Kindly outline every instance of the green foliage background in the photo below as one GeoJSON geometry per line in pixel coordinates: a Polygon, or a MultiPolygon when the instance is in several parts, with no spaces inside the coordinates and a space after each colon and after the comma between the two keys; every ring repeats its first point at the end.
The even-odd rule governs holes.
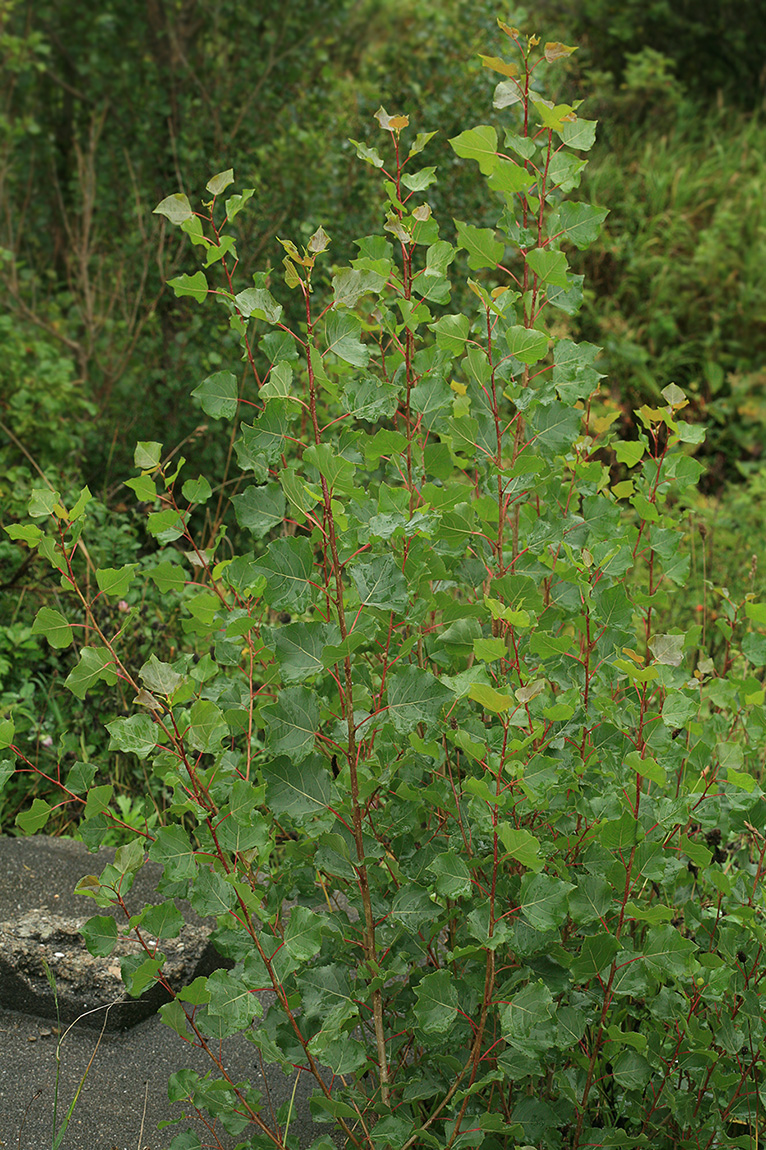
{"type": "MultiPolygon", "coordinates": [[[[468,7],[403,4],[291,8],[149,3],[143,25],[117,2],[92,15],[10,2],[3,6],[6,317],[2,433],[5,628],[0,651],[3,820],[11,832],[75,831],[91,849],[120,844],[114,864],[79,889],[125,917],[146,952],[121,964],[128,994],[159,980],[171,996],[162,1017],[181,1037],[208,1046],[221,1080],[174,1074],[169,1092],[249,1140],[240,1148],[293,1147],[278,1115],[269,1135],[256,1091],[227,1077],[223,1039],[243,1031],[266,1059],[315,1076],[314,1111],[364,1148],[637,1145],[705,1147],[758,1145],[765,1028],[761,1009],[766,628],[758,543],[742,563],[742,530],[762,499],[760,388],[763,370],[759,83],[746,50],[733,88],[725,70],[685,81],[678,28],[706,47],[705,8],[591,4],[546,13],[585,38],[582,68],[564,44],[527,41],[500,23],[524,63],[551,65],[552,87],[519,87],[513,67],[489,57],[496,108],[486,116],[487,73],[465,57],[468,7]],[[234,966],[181,990],[165,982],[160,941],[180,931],[179,897],[218,920],[215,943],[234,966]],[[131,916],[129,887],[147,855],[164,867],[157,904],[131,916]],[[578,95],[588,90],[608,129],[587,185],[579,181],[596,125],[578,95]],[[126,483],[111,479],[142,432],[126,483]],[[255,1028],[264,986],[277,998],[255,1028]],[[236,180],[228,165],[240,147],[246,158],[236,180]],[[715,85],[716,116],[698,114],[715,85]],[[327,134],[354,137],[334,154],[327,134]],[[140,85],[153,93],[139,118],[140,85]]],[[[97,914],[83,930],[92,953],[107,958],[119,935],[115,918],[97,914]]],[[[477,46],[492,41],[472,9],[477,46]]]]}

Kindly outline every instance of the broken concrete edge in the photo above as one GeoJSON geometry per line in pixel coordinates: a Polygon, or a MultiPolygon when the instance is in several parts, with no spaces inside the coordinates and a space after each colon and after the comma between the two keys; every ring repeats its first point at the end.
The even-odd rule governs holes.
{"type": "MultiPolygon", "coordinates": [[[[135,937],[123,936],[119,925],[116,948],[107,958],[90,955],[80,928],[95,913],[119,918],[118,908],[98,908],[88,896],[76,895],[76,888],[85,873],[101,872],[115,858],[112,848],[89,854],[82,843],[43,836],[21,838],[0,837],[0,1003],[2,1007],[68,1023],[81,1019],[87,1025],[100,1029],[105,1022],[109,1031],[130,1027],[155,1013],[171,997],[155,982],[139,998],[128,997],[121,977],[120,960],[145,953],[135,937]]],[[[177,938],[163,938],[158,946],[166,960],[162,971],[178,989],[220,968],[230,968],[232,963],[217,952],[209,937],[216,920],[199,918],[187,903],[178,902],[184,921],[177,938]]],[[[132,908],[137,913],[156,899],[156,886],[163,869],[156,864],[147,861],[138,872],[130,893],[132,908]]]]}

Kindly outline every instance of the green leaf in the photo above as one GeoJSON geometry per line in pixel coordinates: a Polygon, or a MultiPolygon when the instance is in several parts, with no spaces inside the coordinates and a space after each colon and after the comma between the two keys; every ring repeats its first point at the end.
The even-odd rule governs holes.
{"type": "MultiPolygon", "coordinates": [[[[241,427],[243,439],[238,445],[238,453],[242,448],[251,457],[262,455],[268,463],[280,463],[284,451],[285,437],[289,434],[291,417],[289,400],[274,398],[268,401],[265,411],[250,425],[242,423],[241,427]]],[[[245,461],[240,453],[240,465],[245,467],[245,461]]]]}
{"type": "Polygon", "coordinates": [[[341,637],[337,629],[317,621],[290,624],[273,631],[267,641],[272,648],[279,664],[283,679],[286,684],[303,682],[324,670],[323,649],[329,643],[341,637]]]}
{"type": "Polygon", "coordinates": [[[153,210],[153,214],[159,214],[164,216],[175,225],[179,225],[194,215],[189,201],[186,195],[182,193],[176,193],[162,200],[153,210]]]}
{"type": "Polygon", "coordinates": [[[700,843],[696,842],[687,835],[682,834],[680,837],[680,846],[694,864],[703,869],[709,867],[713,856],[710,850],[700,843]]]}
{"type": "Polygon", "coordinates": [[[189,713],[189,723],[187,736],[192,747],[196,750],[211,753],[218,752],[222,740],[230,734],[222,712],[218,706],[210,700],[199,699],[192,706],[189,713]]]}
{"type": "Polygon", "coordinates": [[[8,747],[13,743],[15,731],[14,721],[11,717],[6,719],[0,719],[0,749],[8,747]]]}
{"type": "Polygon", "coordinates": [[[327,345],[327,352],[331,352],[347,363],[357,367],[366,367],[369,360],[369,349],[363,345],[360,338],[361,330],[361,321],[357,316],[347,312],[330,312],[327,318],[325,326],[325,338],[327,345]]]}
{"type": "Polygon", "coordinates": [[[513,696],[500,693],[489,685],[481,682],[471,683],[468,693],[468,696],[476,701],[485,709],[498,714],[516,707],[516,701],[513,696]]]}
{"type": "MultiPolygon", "coordinates": [[[[178,997],[161,1005],[159,1009],[159,1013],[163,1023],[175,1031],[182,1039],[187,1040],[189,1036],[187,1021],[187,1017],[178,996],[178,997]]],[[[200,1147],[199,1141],[196,1141],[196,1148],[200,1147]]]]}
{"type": "Polygon", "coordinates": [[[288,399],[293,395],[292,388],[293,371],[289,363],[283,361],[273,364],[266,380],[263,384],[260,391],[260,397],[265,400],[271,398],[288,399]]]}
{"type": "Polygon", "coordinates": [[[96,580],[101,591],[105,594],[120,598],[124,598],[134,578],[139,565],[135,563],[125,565],[118,569],[110,568],[101,568],[96,571],[96,580]]]}
{"type": "Polygon", "coordinates": [[[154,582],[161,593],[165,594],[171,591],[180,591],[186,583],[186,576],[181,567],[171,561],[164,561],[155,567],[147,571],[147,575],[154,582]]]}
{"type": "Polygon", "coordinates": [[[179,936],[184,924],[183,917],[172,899],[168,899],[160,904],[145,907],[140,916],[140,924],[145,935],[148,934],[154,940],[165,938],[175,938],[179,936]]]}
{"type": "Polygon", "coordinates": [[[202,866],[195,880],[190,896],[190,901],[193,909],[201,916],[218,916],[226,914],[236,903],[236,893],[232,884],[214,870],[206,866],[202,866]]]}
{"type": "Polygon", "coordinates": [[[111,736],[110,747],[136,754],[141,759],[146,758],[154,749],[162,735],[161,729],[155,724],[149,715],[141,714],[136,714],[126,719],[117,719],[105,725],[111,736]]]}
{"type": "Polygon", "coordinates": [[[651,1065],[644,1056],[634,1050],[624,1050],[617,1057],[612,1066],[612,1076],[617,1084],[626,1090],[643,1090],[649,1082],[652,1076],[652,1069],[651,1065]]]}
{"type": "Polygon", "coordinates": [[[234,497],[232,502],[239,525],[247,529],[257,540],[281,524],[285,517],[286,502],[284,493],[279,483],[270,483],[265,486],[250,485],[242,494],[234,497]]]}
{"type": "Polygon", "coordinates": [[[203,1020],[203,1029],[209,1029],[209,1021],[215,1018],[215,1028],[213,1033],[217,1036],[224,1037],[246,1029],[255,1017],[259,1009],[258,999],[241,977],[230,971],[216,970],[207,979],[207,990],[210,996],[207,1006],[208,1018],[203,1020]]]}
{"type": "Polygon", "coordinates": [[[265,600],[273,609],[300,612],[304,611],[313,597],[313,590],[310,584],[313,574],[313,554],[311,545],[306,538],[278,538],[269,545],[266,555],[253,566],[254,580],[261,576],[266,580],[265,600]]]}
{"type": "Polygon", "coordinates": [[[537,362],[546,355],[550,337],[544,332],[538,330],[517,325],[512,325],[505,330],[505,338],[510,353],[522,363],[531,365],[537,362]]]}
{"type": "Polygon", "coordinates": [[[38,612],[33,623],[31,634],[43,634],[53,648],[64,649],[72,644],[72,630],[64,616],[57,611],[43,606],[38,612]]]}
{"type": "Polygon", "coordinates": [[[677,667],[682,663],[684,656],[684,649],[685,635],[655,634],[649,644],[650,649],[657,662],[663,665],[677,667]]]}
{"type": "Polygon", "coordinates": [[[12,540],[20,540],[26,543],[31,547],[36,547],[43,535],[42,530],[34,525],[30,524],[11,524],[3,528],[12,540]]]}
{"type": "Polygon", "coordinates": [[[266,800],[268,807],[278,816],[286,814],[299,819],[324,814],[329,806],[338,801],[328,766],[320,756],[313,755],[296,765],[286,758],[277,759],[263,767],[263,776],[266,783],[266,800]]]}
{"type": "Polygon", "coordinates": [[[571,408],[567,405],[554,401],[548,405],[539,407],[530,421],[536,436],[536,442],[556,453],[570,446],[579,435],[582,423],[582,414],[579,410],[571,408]]]}
{"type": "Polygon", "coordinates": [[[154,983],[164,960],[161,956],[157,958],[147,958],[142,960],[140,956],[128,956],[121,959],[121,974],[128,994],[132,997],[137,998],[150,986],[154,983]]]}
{"type": "Polygon", "coordinates": [[[386,276],[380,272],[373,269],[349,268],[344,268],[332,278],[334,301],[334,306],[354,307],[363,296],[371,293],[378,294],[386,283],[386,276]]]}
{"type": "Polygon", "coordinates": [[[357,141],[350,139],[349,141],[355,148],[358,157],[376,168],[382,168],[384,163],[377,150],[357,141]]]}
{"type": "Polygon", "coordinates": [[[644,921],[654,924],[671,921],[675,913],[672,908],[658,903],[642,906],[628,899],[625,905],[625,914],[630,920],[644,921]]]}
{"type": "Polygon", "coordinates": [[[551,990],[539,979],[535,982],[529,984],[513,996],[510,1001],[502,1007],[500,1012],[501,1030],[504,1036],[515,1045],[533,1051],[543,1048],[548,1045],[548,1036],[552,1037],[555,1023],[554,1006],[551,990]]]}
{"type": "Polygon", "coordinates": [[[45,826],[52,811],[52,807],[44,800],[36,797],[28,809],[17,814],[15,820],[15,825],[26,835],[36,834],[45,826]]]}
{"type": "Polygon", "coordinates": [[[149,513],[146,521],[147,529],[161,544],[172,542],[177,539],[184,533],[188,512],[180,513],[171,507],[162,511],[149,513]]]}
{"type": "Polygon", "coordinates": [[[750,793],[754,790],[757,785],[757,780],[751,775],[746,772],[742,772],[737,770],[731,766],[727,766],[726,771],[726,779],[729,784],[750,793]]]}
{"type": "Polygon", "coordinates": [[[316,444],[304,449],[303,458],[305,462],[315,467],[325,479],[331,491],[341,495],[348,495],[354,492],[353,483],[354,465],[341,455],[335,453],[328,444],[316,444]]]}
{"type": "MultiPolygon", "coordinates": [[[[398,404],[398,388],[393,384],[385,380],[381,380],[370,374],[356,374],[345,385],[343,396],[343,405],[347,412],[355,418],[374,423],[391,417],[395,414],[398,404]]],[[[382,430],[378,435],[389,435],[398,437],[400,433],[382,430]]]]}
{"type": "Polygon", "coordinates": [[[142,502],[151,503],[157,498],[157,489],[154,480],[148,475],[143,475],[126,480],[125,485],[132,489],[137,499],[142,502]]]}
{"type": "Polygon", "coordinates": [[[595,141],[597,122],[578,118],[574,121],[562,123],[560,127],[555,128],[564,144],[571,148],[586,151],[592,147],[595,141]]]}
{"type": "Polygon", "coordinates": [[[493,190],[508,196],[522,193],[528,194],[536,183],[537,174],[534,170],[529,170],[507,158],[498,157],[495,167],[488,181],[488,186],[493,190]]]}
{"type": "Polygon", "coordinates": [[[209,179],[206,185],[206,189],[214,196],[218,196],[229,186],[234,182],[234,174],[233,169],[228,169],[213,176],[209,179]]]}
{"type": "Polygon", "coordinates": [[[457,247],[467,250],[469,258],[469,267],[475,270],[483,268],[496,268],[503,258],[505,248],[503,243],[497,240],[492,229],[476,227],[456,220],[457,236],[457,247]]]}
{"type": "Polygon", "coordinates": [[[226,214],[229,221],[233,220],[255,193],[255,189],[243,189],[242,194],[235,194],[227,199],[225,203],[226,214]]]}
{"type": "Polygon", "coordinates": [[[203,976],[198,976],[186,987],[180,990],[177,995],[178,999],[193,1005],[199,1005],[207,1003],[210,999],[210,995],[207,989],[207,977],[203,976]]]}
{"type": "Polygon", "coordinates": [[[208,293],[208,286],[206,278],[201,270],[192,275],[184,274],[168,282],[177,297],[189,296],[199,303],[204,303],[208,293]]]}
{"type": "Polygon", "coordinates": [[[569,907],[571,918],[579,924],[584,925],[597,920],[602,920],[607,913],[612,903],[612,890],[608,882],[599,876],[593,875],[586,875],[579,879],[576,888],[569,894],[569,907]]]}
{"type": "Polygon", "coordinates": [[[67,775],[65,782],[66,788],[76,794],[81,794],[87,791],[92,785],[96,772],[97,768],[94,763],[87,763],[78,761],[72,766],[67,775]]]}
{"type": "Polygon", "coordinates": [[[164,696],[169,696],[183,683],[188,681],[188,676],[177,673],[170,664],[159,661],[153,653],[149,659],[142,667],[139,672],[139,676],[148,689],[164,696]]]}
{"type": "Polygon", "coordinates": [[[495,129],[490,126],[483,125],[463,132],[458,136],[449,140],[450,145],[459,157],[477,160],[481,171],[484,175],[490,175],[495,169],[498,163],[497,148],[497,135],[495,129]]]}
{"type": "Polygon", "coordinates": [[[435,725],[444,706],[453,698],[452,693],[429,672],[414,665],[408,665],[399,667],[387,678],[387,716],[393,723],[395,731],[399,734],[407,734],[412,731],[421,723],[431,727],[435,725]]]}
{"type": "Polygon", "coordinates": [[[540,855],[541,844],[537,838],[529,832],[523,829],[517,829],[501,821],[497,826],[498,837],[509,855],[533,872],[539,872],[543,867],[546,861],[540,855]]]}
{"type": "Polygon", "coordinates": [[[28,514],[33,518],[41,518],[51,516],[54,512],[54,508],[60,505],[60,493],[48,487],[42,488],[33,488],[29,499],[28,508],[28,514]]]}
{"type": "Polygon", "coordinates": [[[329,236],[325,231],[321,224],[315,231],[310,238],[307,245],[307,251],[313,254],[319,254],[325,251],[329,246],[331,241],[329,236]]]}
{"type": "Polygon", "coordinates": [[[85,809],[83,813],[85,819],[89,819],[108,810],[113,795],[114,787],[111,783],[93,787],[89,790],[85,809]]]}
{"type": "Polygon", "coordinates": [[[563,234],[562,238],[572,243],[579,249],[584,250],[593,243],[598,237],[602,224],[609,213],[607,209],[600,208],[581,202],[573,202],[565,201],[559,208],[557,223],[563,234]]]}
{"type": "Polygon", "coordinates": [[[608,967],[620,948],[619,940],[604,930],[597,935],[584,937],[579,956],[574,960],[571,969],[571,974],[576,981],[586,982],[595,977],[608,967]]]}
{"type": "Polygon", "coordinates": [[[451,1028],[457,1018],[458,994],[452,974],[446,969],[427,974],[415,988],[416,1002],[414,1013],[420,1028],[428,1034],[446,1034],[451,1028]]]}
{"type": "Polygon", "coordinates": [[[422,191],[429,186],[437,182],[436,171],[436,167],[427,167],[417,171],[403,174],[401,178],[401,182],[408,190],[417,192],[422,191]]]}
{"type": "Polygon", "coordinates": [[[569,284],[569,278],[567,274],[568,263],[564,252],[550,250],[549,248],[536,248],[529,252],[526,257],[528,265],[537,276],[544,282],[566,288],[569,284]]]}
{"type": "Polygon", "coordinates": [[[390,554],[375,559],[368,563],[358,563],[349,570],[363,606],[401,612],[406,609],[408,602],[408,589],[407,582],[395,560],[390,554]]]}
{"type": "Polygon", "coordinates": [[[569,893],[573,890],[573,885],[547,874],[527,874],[522,879],[520,895],[520,904],[524,917],[535,930],[543,931],[562,925],[569,913],[568,902],[569,893]]]}
{"type": "Polygon", "coordinates": [[[442,316],[436,323],[430,325],[430,329],[435,333],[437,347],[455,355],[462,355],[465,349],[470,327],[470,321],[468,316],[462,314],[442,316]]]}
{"type": "Polygon", "coordinates": [[[643,948],[642,956],[648,967],[661,978],[666,978],[670,973],[676,977],[685,977],[690,973],[693,956],[697,949],[696,944],[690,939],[685,937],[672,925],[667,924],[659,926],[651,927],[647,933],[643,948]]]}
{"type": "Polygon", "coordinates": [[[110,685],[114,685],[117,681],[117,675],[113,668],[113,657],[110,652],[102,648],[96,648],[84,647],[81,652],[80,660],[67,677],[64,684],[78,699],[84,699],[86,692],[92,688],[96,682],[103,681],[110,685]]]}
{"type": "Polygon", "coordinates": [[[203,411],[213,419],[230,419],[236,417],[238,405],[238,388],[235,376],[230,371],[220,371],[208,377],[190,393],[200,401],[203,411]]]}
{"type": "Polygon", "coordinates": [[[319,726],[319,706],[315,693],[304,687],[288,687],[281,691],[277,703],[267,708],[263,708],[262,714],[270,731],[269,747],[277,755],[286,755],[295,763],[301,763],[312,751],[319,726]]]}
{"type": "Polygon", "coordinates": [[[150,860],[162,864],[166,878],[172,881],[182,881],[194,879],[197,872],[197,862],[194,850],[185,831],[179,826],[175,825],[160,829],[148,852],[150,860]]]}
{"type": "Polygon", "coordinates": [[[139,441],[134,451],[134,465],[142,470],[153,470],[160,465],[163,445],[156,441],[139,441]]]}
{"type": "Polygon", "coordinates": [[[96,916],[89,919],[80,929],[88,950],[90,954],[96,957],[106,957],[111,954],[117,941],[118,936],[117,923],[112,915],[96,916]]]}
{"type": "Polygon", "coordinates": [[[284,309],[274,298],[269,290],[264,287],[247,288],[235,296],[235,303],[243,318],[248,319],[253,317],[273,325],[279,324],[284,309]]]}
{"type": "Polygon", "coordinates": [[[432,922],[434,915],[434,904],[425,888],[412,884],[399,888],[391,905],[390,916],[394,921],[403,924],[410,934],[418,932],[426,924],[432,922]]]}
{"type": "Polygon", "coordinates": [[[662,720],[665,725],[672,729],[682,728],[698,711],[700,706],[699,694],[686,693],[679,690],[668,693],[662,708],[662,720]]]}
{"type": "Polygon", "coordinates": [[[638,751],[633,751],[626,755],[625,759],[625,763],[643,777],[647,778],[661,786],[665,786],[667,780],[666,771],[656,760],[648,756],[642,758],[638,751]]]}
{"type": "Polygon", "coordinates": [[[435,877],[435,888],[438,894],[445,898],[456,899],[467,897],[471,892],[471,882],[468,868],[461,858],[453,852],[445,852],[438,855],[427,868],[435,877]]]}
{"type": "Polygon", "coordinates": [[[570,340],[560,340],[555,347],[553,381],[560,399],[571,407],[577,400],[589,398],[598,387],[603,374],[595,368],[595,360],[601,349],[596,345],[585,342],[577,343],[570,340]]]}
{"type": "Polygon", "coordinates": [[[321,933],[326,921],[326,917],[306,907],[296,906],[291,910],[289,920],[284,939],[286,949],[292,958],[301,962],[308,960],[318,953],[322,944],[321,933]]]}
{"type": "Polygon", "coordinates": [[[434,130],[429,132],[421,132],[417,134],[415,139],[411,145],[408,157],[409,159],[423,151],[426,146],[437,133],[434,130]]]}
{"type": "Polygon", "coordinates": [[[606,820],[598,829],[598,837],[603,846],[609,849],[622,851],[630,848],[644,839],[645,833],[640,823],[626,810],[618,820],[606,820]]]}
{"type": "Polygon", "coordinates": [[[506,641],[503,639],[473,639],[473,650],[477,658],[487,662],[493,662],[507,656],[508,650],[506,641]]]}

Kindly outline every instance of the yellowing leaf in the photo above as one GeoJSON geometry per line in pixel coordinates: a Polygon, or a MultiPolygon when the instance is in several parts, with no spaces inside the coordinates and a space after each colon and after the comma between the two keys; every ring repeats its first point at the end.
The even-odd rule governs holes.
{"type": "Polygon", "coordinates": [[[688,401],[683,391],[674,383],[671,383],[663,389],[661,393],[670,406],[680,409],[688,405],[688,401]]]}
{"type": "Polygon", "coordinates": [[[498,713],[509,710],[516,705],[513,696],[502,694],[487,684],[479,683],[472,683],[469,689],[468,696],[476,701],[485,709],[498,713]]]}
{"type": "Polygon", "coordinates": [[[493,70],[505,76],[513,78],[518,74],[518,69],[516,65],[505,61],[498,57],[490,56],[479,54],[482,61],[483,67],[493,70]]]}
{"type": "Polygon", "coordinates": [[[518,28],[508,25],[498,18],[497,21],[498,27],[507,35],[515,40],[518,40],[520,33],[518,28]]]}
{"type": "Polygon", "coordinates": [[[615,421],[619,418],[620,412],[616,411],[603,416],[596,417],[593,421],[593,428],[597,434],[601,434],[608,430],[615,421]]]}
{"type": "Polygon", "coordinates": [[[407,116],[399,115],[390,116],[381,105],[375,115],[375,117],[378,121],[382,129],[393,132],[397,132],[409,125],[409,119],[407,116]]]}
{"type": "Polygon", "coordinates": [[[568,46],[559,42],[546,42],[544,49],[545,59],[550,62],[566,57],[578,50],[577,46],[568,46]]]}
{"type": "Polygon", "coordinates": [[[315,232],[308,241],[308,251],[318,254],[326,250],[330,243],[330,238],[321,226],[315,232]]]}
{"type": "Polygon", "coordinates": [[[515,696],[519,703],[526,704],[546,689],[546,683],[544,679],[539,679],[534,682],[518,689],[514,692],[515,696]]]}

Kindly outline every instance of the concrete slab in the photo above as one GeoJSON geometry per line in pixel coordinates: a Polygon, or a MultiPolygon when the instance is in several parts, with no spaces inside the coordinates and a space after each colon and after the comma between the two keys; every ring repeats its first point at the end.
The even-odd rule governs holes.
{"type": "MultiPolygon", "coordinates": [[[[78,883],[87,873],[99,875],[114,858],[113,849],[90,854],[81,843],[42,836],[19,838],[0,837],[0,1008],[9,1009],[70,1022],[84,1015],[84,1023],[100,1030],[105,1018],[108,1030],[123,1029],[151,1016],[168,997],[157,983],[136,1000],[125,994],[120,972],[120,958],[142,952],[134,937],[120,938],[108,960],[91,956],[78,929],[93,915],[111,914],[122,929],[126,917],[118,910],[99,908],[92,898],[73,893],[78,883]],[[57,1010],[45,963],[56,981],[58,1002],[57,1010]],[[113,1003],[106,1016],[102,1007],[113,1003]]],[[[185,903],[178,904],[186,922],[179,937],[163,941],[162,950],[167,959],[165,970],[172,983],[180,987],[227,964],[208,940],[216,920],[203,920],[185,903]]],[[[158,865],[146,862],[138,873],[128,898],[131,914],[140,911],[147,903],[157,901],[155,885],[162,872],[158,865]]]]}
{"type": "MultiPolygon", "coordinates": [[[[63,1120],[91,1058],[91,1066],[60,1150],[165,1150],[176,1133],[190,1127],[204,1145],[230,1150],[247,1135],[232,1138],[216,1125],[217,1142],[192,1111],[188,1121],[158,1132],[158,1122],[183,1116],[184,1105],[168,1103],[167,1080],[174,1071],[187,1067],[205,1075],[214,1068],[206,1052],[190,1047],[155,1015],[126,1030],[106,1031],[97,1048],[100,1033],[80,1022],[65,1034],[58,1066],[58,1126],[63,1120]]],[[[57,1069],[55,1024],[48,1018],[15,1009],[7,993],[0,1014],[0,1150],[39,1150],[51,1146],[57,1069]]],[[[0,839],[0,921],[19,921],[36,909],[53,917],[86,919],[98,911],[92,899],[72,893],[84,874],[98,874],[114,855],[110,850],[90,855],[80,843],[41,836],[0,839]]],[[[333,1128],[312,1122],[307,1101],[314,1088],[308,1075],[286,1077],[279,1067],[263,1067],[257,1050],[240,1034],[224,1040],[222,1052],[226,1068],[235,1081],[248,1080],[263,1093],[266,1107],[274,1112],[295,1094],[291,1130],[302,1150],[333,1128]]],[[[131,894],[139,907],[154,900],[153,880],[158,871],[140,871],[131,894]]],[[[205,922],[188,912],[197,923],[205,922]]]]}

